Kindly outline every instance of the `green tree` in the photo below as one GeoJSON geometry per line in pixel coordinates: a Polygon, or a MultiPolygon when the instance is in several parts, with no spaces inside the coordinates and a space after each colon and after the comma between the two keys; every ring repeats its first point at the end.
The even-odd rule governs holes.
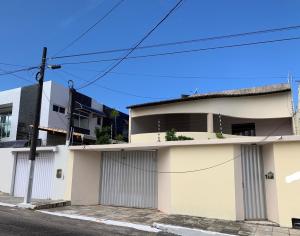
{"type": "Polygon", "coordinates": [[[113,109],[110,113],[110,117],[114,122],[114,137],[116,137],[117,133],[117,118],[120,114],[118,113],[120,112],[115,109],[113,109]]]}
{"type": "Polygon", "coordinates": [[[101,128],[95,128],[96,142],[96,144],[109,144],[111,143],[110,138],[110,128],[109,126],[105,126],[101,128]]]}

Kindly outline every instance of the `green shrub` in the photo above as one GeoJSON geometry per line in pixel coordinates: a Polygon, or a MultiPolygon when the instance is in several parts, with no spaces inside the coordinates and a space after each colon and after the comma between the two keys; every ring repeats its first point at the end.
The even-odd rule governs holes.
{"type": "Polygon", "coordinates": [[[189,137],[180,135],[180,136],[177,137],[177,140],[194,140],[194,138],[189,137]]]}
{"type": "Polygon", "coordinates": [[[189,137],[188,137],[181,135],[177,137],[176,134],[176,130],[174,129],[170,129],[172,130],[168,130],[166,133],[166,136],[165,137],[166,141],[175,141],[190,140],[194,140],[193,138],[189,137]]]}
{"type": "Polygon", "coordinates": [[[111,131],[109,126],[105,126],[103,127],[101,128],[103,129],[97,128],[99,127],[95,128],[96,141],[96,144],[109,144],[111,143],[110,136],[110,131],[111,131]]]}
{"type": "Polygon", "coordinates": [[[222,135],[224,134],[220,132],[217,132],[216,135],[217,138],[221,139],[226,138],[222,135]]]}
{"type": "Polygon", "coordinates": [[[122,134],[118,134],[117,136],[116,134],[115,140],[120,141],[124,141],[124,138],[122,134]]]}

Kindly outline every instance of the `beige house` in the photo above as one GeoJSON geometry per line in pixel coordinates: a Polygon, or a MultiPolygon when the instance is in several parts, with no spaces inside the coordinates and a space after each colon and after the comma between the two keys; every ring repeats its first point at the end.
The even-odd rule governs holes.
{"type": "Polygon", "coordinates": [[[176,99],[129,106],[130,124],[130,139],[132,143],[141,142],[151,142],[164,141],[165,132],[173,128],[180,134],[184,135],[197,139],[215,138],[214,133],[222,132],[226,135],[264,136],[269,134],[270,132],[274,135],[291,135],[296,133],[296,127],[294,120],[294,113],[291,89],[290,84],[277,84],[275,85],[246,89],[223,91],[223,92],[203,94],[197,94],[176,99]]]}
{"type": "MultiPolygon", "coordinates": [[[[290,85],[283,84],[265,87],[194,96],[174,100],[131,106],[130,111],[130,121],[131,143],[123,144],[39,148],[39,157],[36,162],[36,173],[48,177],[47,181],[35,176],[33,193],[40,197],[71,200],[73,205],[92,205],[96,204],[157,209],[169,214],[178,214],[232,220],[267,220],[286,227],[296,226],[300,221],[300,206],[299,202],[300,190],[300,136],[295,135],[294,115],[290,85]],[[164,132],[172,128],[178,129],[178,133],[195,138],[194,140],[178,141],[164,141],[164,132]],[[224,132],[225,138],[217,138],[214,132],[224,132]],[[157,120],[161,125],[157,131],[157,120]]],[[[24,181],[24,165],[29,149],[0,149],[0,190],[16,196],[22,196],[24,181]]]]}

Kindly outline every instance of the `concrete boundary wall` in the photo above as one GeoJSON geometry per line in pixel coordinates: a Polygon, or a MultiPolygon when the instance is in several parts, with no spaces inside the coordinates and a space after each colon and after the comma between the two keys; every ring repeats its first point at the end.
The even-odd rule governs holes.
{"type": "Polygon", "coordinates": [[[11,148],[0,148],[0,191],[6,193],[10,193],[12,185],[14,168],[14,155],[12,152],[13,149],[11,148]]]}
{"type": "MultiPolygon", "coordinates": [[[[64,199],[69,201],[69,199],[66,193],[67,189],[67,186],[69,178],[69,172],[71,171],[69,167],[69,154],[70,152],[66,146],[58,146],[56,147],[42,147],[37,149],[37,152],[50,151],[54,151],[54,159],[53,182],[53,191],[51,195],[51,199],[56,200],[64,199]],[[57,170],[61,170],[62,174],[61,178],[57,178],[56,175],[57,170]]],[[[16,158],[18,152],[25,152],[29,153],[29,148],[0,148],[0,191],[9,194],[13,194],[14,178],[15,174],[16,158]]]]}

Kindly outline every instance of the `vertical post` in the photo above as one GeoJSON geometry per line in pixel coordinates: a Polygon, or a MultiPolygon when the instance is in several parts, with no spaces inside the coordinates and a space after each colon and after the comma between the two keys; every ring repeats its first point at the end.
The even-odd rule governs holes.
{"type": "Polygon", "coordinates": [[[160,119],[158,119],[157,127],[158,129],[158,140],[156,141],[160,142],[161,141],[160,137],[161,125],[160,127],[161,123],[160,125],[160,119]]]}
{"type": "Polygon", "coordinates": [[[222,117],[220,113],[219,114],[219,125],[220,133],[223,134],[222,120],[222,117]]]}
{"type": "Polygon", "coordinates": [[[207,116],[207,132],[209,133],[213,133],[214,131],[213,117],[213,113],[208,113],[207,116]]]}
{"type": "Polygon", "coordinates": [[[39,130],[38,131],[40,120],[41,107],[42,99],[43,86],[45,70],[47,53],[47,49],[45,46],[43,49],[42,60],[40,68],[40,71],[37,73],[36,78],[38,81],[38,91],[36,104],[35,111],[35,117],[33,126],[33,130],[30,149],[29,158],[29,166],[30,164],[29,173],[29,177],[28,181],[27,190],[24,199],[24,203],[28,204],[29,203],[31,202],[32,192],[33,183],[34,171],[36,155],[36,149],[39,130]]]}
{"type": "MultiPolygon", "coordinates": [[[[74,100],[73,95],[75,90],[74,88],[74,84],[72,80],[70,80],[68,81],[69,89],[69,106],[68,111],[69,109],[68,120],[68,128],[66,138],[66,145],[69,146],[72,139],[73,133],[74,122],[73,118],[74,108],[74,100]]],[[[72,142],[71,143],[72,145],[72,142]]]]}

